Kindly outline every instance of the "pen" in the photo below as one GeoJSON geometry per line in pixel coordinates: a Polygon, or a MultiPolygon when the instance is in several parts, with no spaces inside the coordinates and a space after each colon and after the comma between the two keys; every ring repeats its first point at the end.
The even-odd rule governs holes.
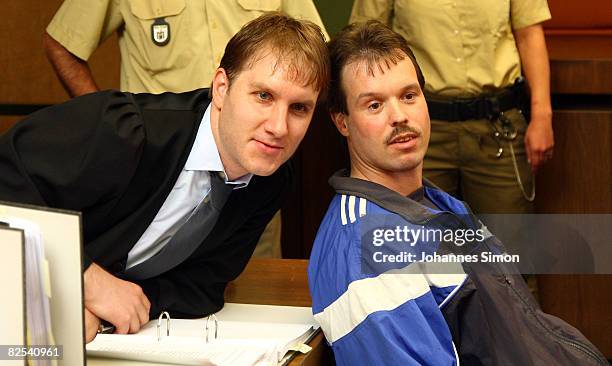
{"type": "Polygon", "coordinates": [[[110,334],[114,333],[115,329],[115,326],[106,322],[101,322],[101,324],[99,325],[97,333],[100,334],[110,334]]]}

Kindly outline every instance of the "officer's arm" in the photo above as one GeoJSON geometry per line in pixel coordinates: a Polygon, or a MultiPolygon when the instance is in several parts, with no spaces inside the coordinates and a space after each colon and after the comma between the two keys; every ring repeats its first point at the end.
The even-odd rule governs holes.
{"type": "Polygon", "coordinates": [[[552,112],[550,94],[550,80],[549,61],[543,31],[540,23],[522,28],[513,30],[523,69],[531,91],[531,120],[525,138],[525,144],[528,158],[534,171],[550,157],[554,144],[552,121],[552,112]]]}
{"type": "Polygon", "coordinates": [[[98,91],[98,88],[93,78],[91,71],[87,62],[82,60],[70,52],[46,32],[43,37],[43,44],[46,54],[54,69],[60,81],[69,95],[73,97],[98,91]]]}

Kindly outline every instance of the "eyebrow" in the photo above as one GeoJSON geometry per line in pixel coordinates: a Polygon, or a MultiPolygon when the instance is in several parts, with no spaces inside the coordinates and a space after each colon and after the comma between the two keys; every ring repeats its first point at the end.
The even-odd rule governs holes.
{"type": "Polygon", "coordinates": [[[249,85],[250,87],[258,89],[268,90],[269,88],[268,86],[260,82],[250,82],[249,85]]]}
{"type": "Polygon", "coordinates": [[[248,85],[249,88],[252,89],[269,92],[271,93],[271,88],[267,85],[260,82],[250,82],[248,85]]]}
{"type": "MultiPolygon", "coordinates": [[[[380,93],[374,92],[364,92],[366,93],[362,93],[357,96],[357,101],[361,100],[362,98],[371,97],[377,97],[381,95],[380,93]]],[[[405,86],[401,89],[402,93],[407,91],[410,90],[418,90],[420,89],[418,83],[412,83],[405,86]]]]}

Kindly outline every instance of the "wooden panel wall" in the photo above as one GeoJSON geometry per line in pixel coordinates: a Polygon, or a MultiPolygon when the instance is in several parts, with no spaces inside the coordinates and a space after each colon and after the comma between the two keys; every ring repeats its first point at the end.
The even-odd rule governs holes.
{"type": "MultiPolygon", "coordinates": [[[[2,13],[3,30],[0,34],[0,63],[3,67],[0,85],[0,104],[48,104],[57,103],[68,99],[67,95],[63,89],[45,56],[42,46],[42,36],[48,23],[61,3],[61,0],[21,0],[4,2],[2,13]]],[[[91,66],[96,80],[101,88],[119,87],[119,54],[115,36],[111,38],[91,57],[91,66]]]]}
{"type": "MultiPolygon", "coordinates": [[[[540,212],[559,213],[610,213],[612,205],[612,122],[612,110],[556,110],[554,120],[556,149],[554,158],[542,171],[538,176],[538,194],[537,207],[540,212]]],[[[612,275],[546,275],[538,277],[538,282],[541,306],[545,311],[558,316],[580,329],[608,358],[612,358],[612,310],[612,275]]]]}
{"type": "Polygon", "coordinates": [[[558,213],[610,213],[612,205],[612,170],[612,145],[609,141],[612,137],[612,110],[554,110],[555,152],[553,159],[543,167],[537,178],[537,207],[539,212],[558,213]]]}
{"type": "Polygon", "coordinates": [[[568,29],[581,31],[585,29],[592,29],[611,30],[612,26],[612,3],[608,0],[547,0],[553,18],[547,24],[548,28],[563,29],[568,29]]]}
{"type": "MultiPolygon", "coordinates": [[[[612,74],[612,37],[571,35],[567,36],[555,35],[547,38],[551,62],[551,84],[555,106],[553,119],[555,134],[555,156],[538,174],[538,193],[536,207],[539,212],[554,213],[612,213],[612,85],[610,78],[612,74]]],[[[560,317],[581,330],[608,358],[612,358],[612,276],[608,275],[547,275],[538,277],[540,300],[543,310],[560,317]]]]}

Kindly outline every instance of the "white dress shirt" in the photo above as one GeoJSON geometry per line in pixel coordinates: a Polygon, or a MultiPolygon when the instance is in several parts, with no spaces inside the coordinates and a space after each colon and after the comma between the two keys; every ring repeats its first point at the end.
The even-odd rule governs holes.
{"type": "MultiPolygon", "coordinates": [[[[186,221],[201,201],[209,194],[211,187],[210,172],[223,172],[223,176],[227,177],[212,133],[210,117],[210,104],[205,112],[197,132],[195,140],[184,167],[179,176],[173,188],[153,220],[137,242],[128,254],[126,269],[130,268],[147,260],[161,250],[186,221]]],[[[235,189],[246,187],[250,181],[252,174],[248,174],[233,181],[226,180],[226,184],[236,185],[235,189]]]]}

